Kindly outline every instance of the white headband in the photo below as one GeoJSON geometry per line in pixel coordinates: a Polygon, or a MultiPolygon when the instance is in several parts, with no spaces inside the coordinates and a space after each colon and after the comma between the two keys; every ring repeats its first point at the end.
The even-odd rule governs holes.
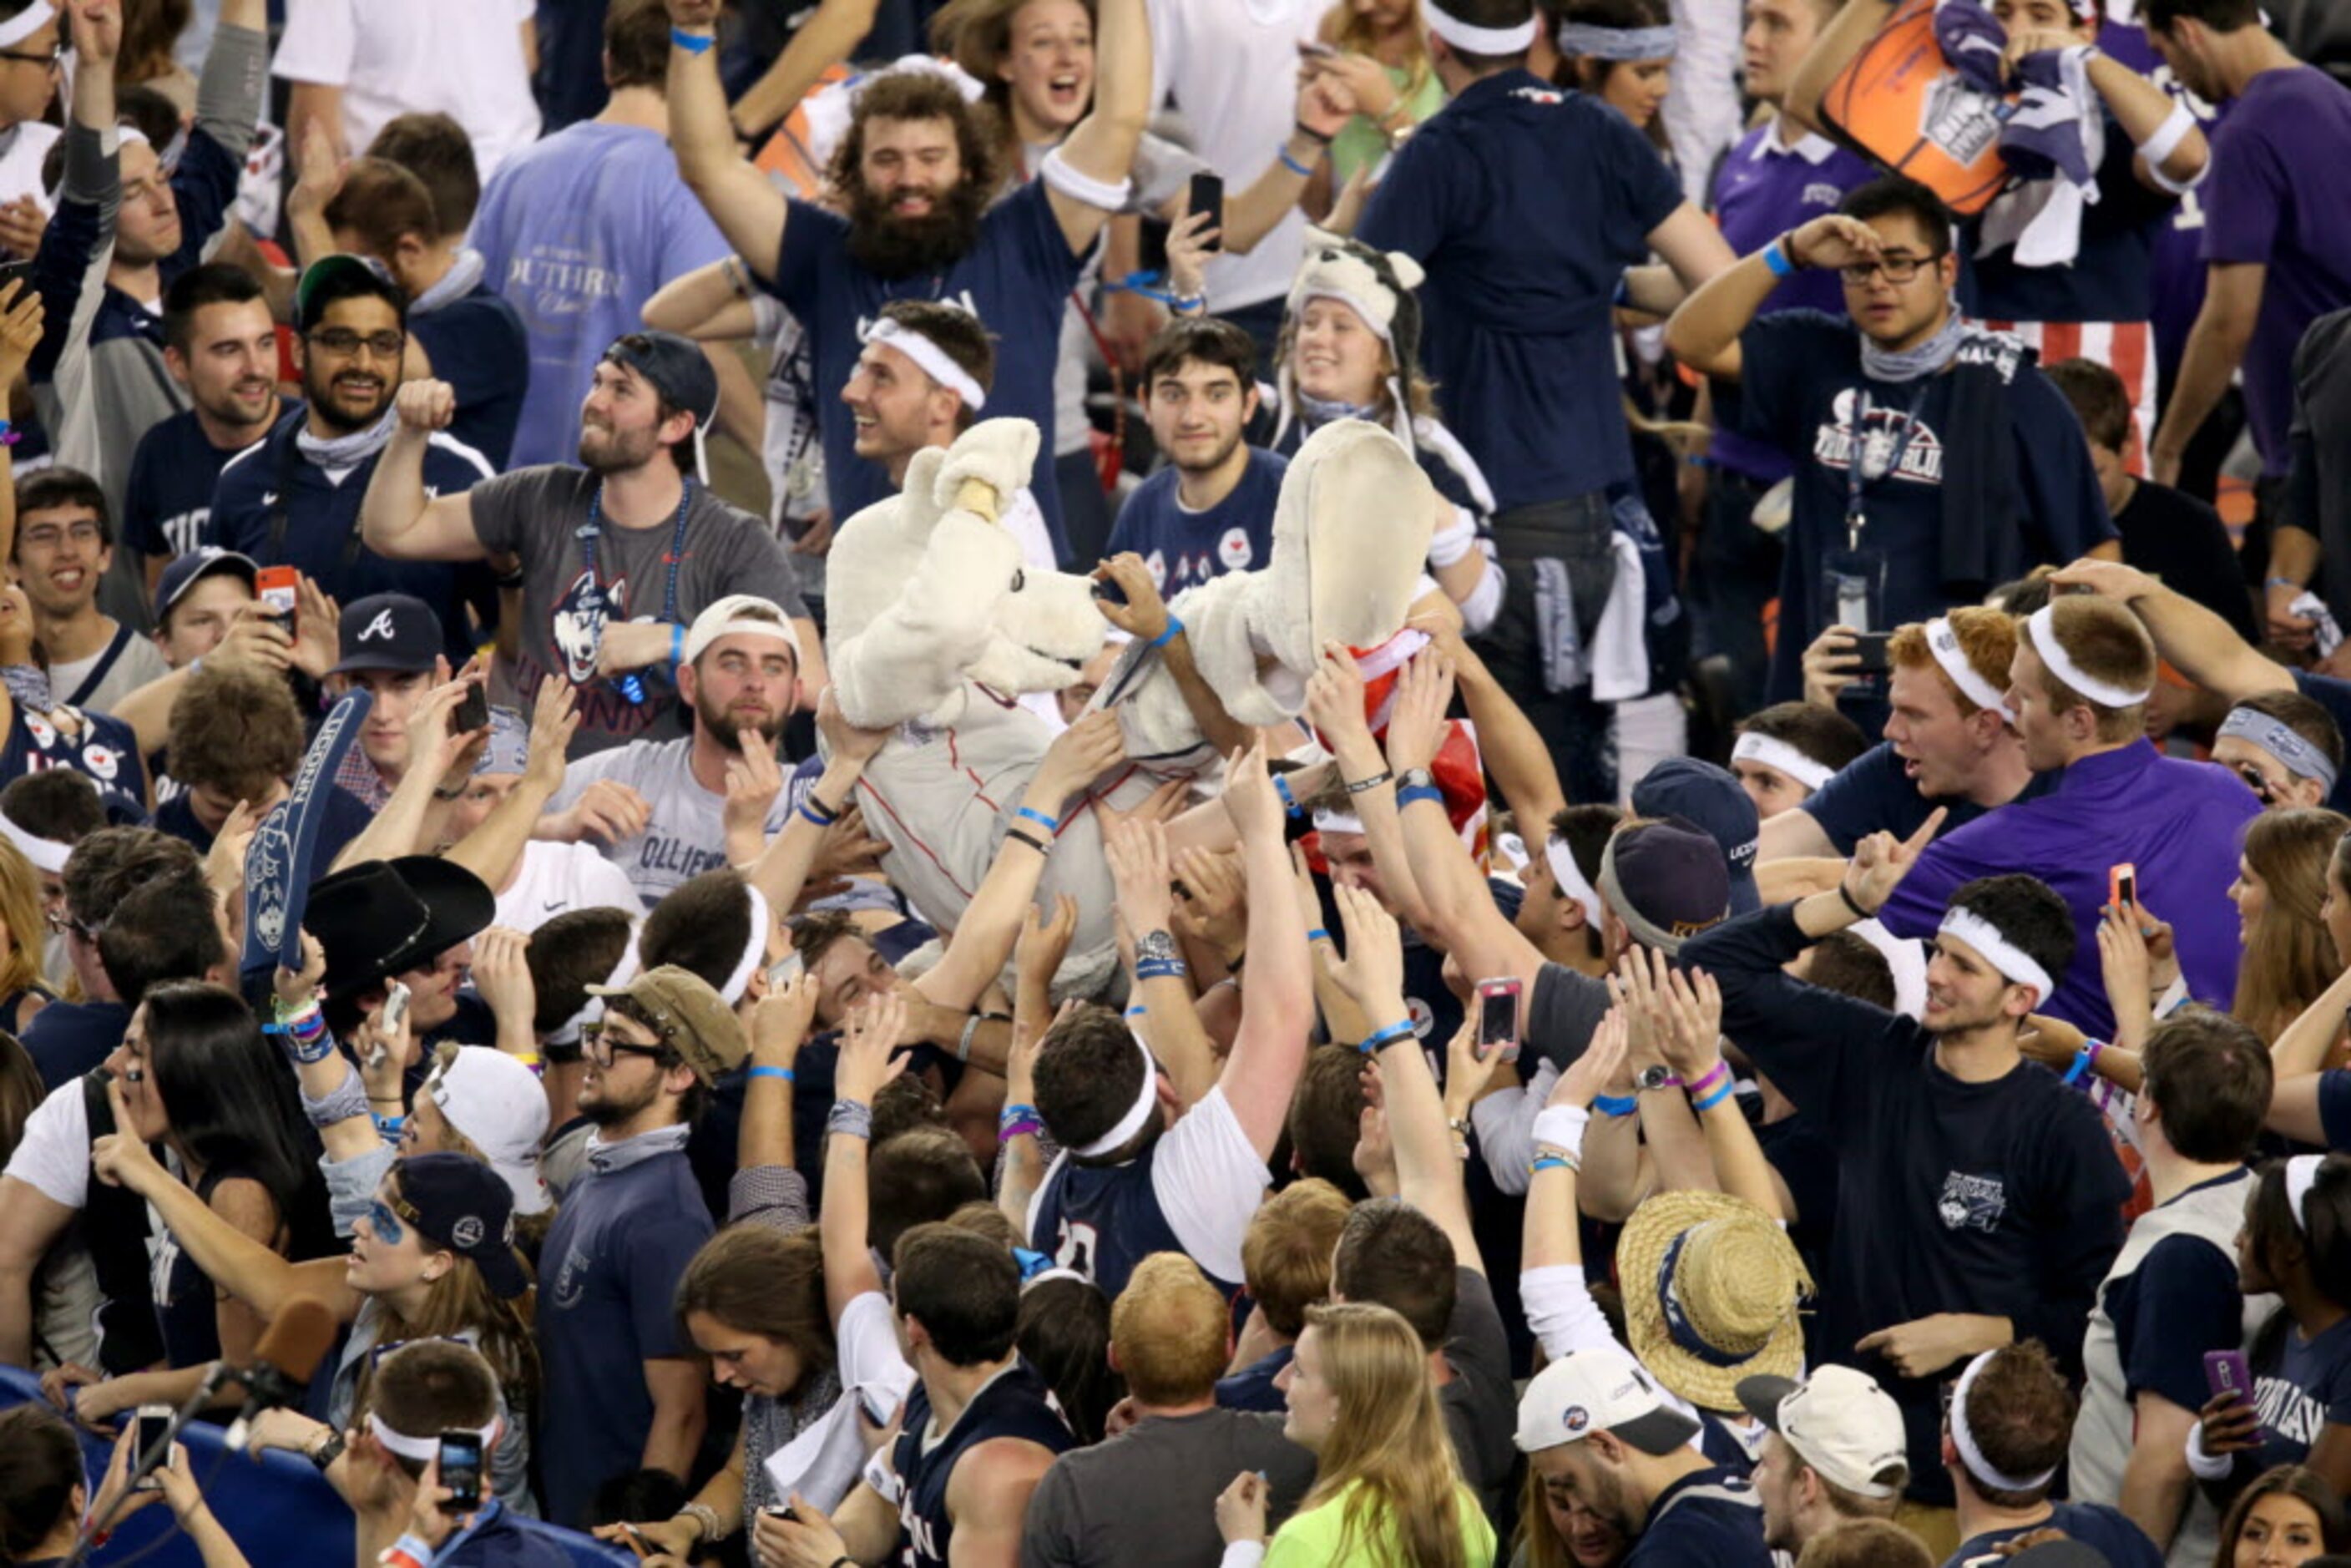
{"type": "Polygon", "coordinates": [[[2036,987],[2038,1002],[2046,1003],[2055,988],[2046,969],[2017,947],[1987,920],[1962,906],[1954,906],[1946,913],[1938,934],[1957,937],[1976,950],[2000,974],[2011,982],[2036,987]]]}
{"type": "Polygon", "coordinates": [[[1938,616],[1926,622],[1924,630],[1930,654],[1957,688],[1980,708],[1996,711],[2012,727],[2015,719],[2003,693],[1980,673],[1970,661],[1949,618],[1938,616]]]}
{"type": "Polygon", "coordinates": [[[901,352],[935,381],[958,395],[966,410],[976,414],[985,407],[986,393],[969,373],[953,361],[933,340],[893,319],[883,318],[873,320],[861,334],[862,342],[884,346],[901,352]]]}
{"type": "MultiPolygon", "coordinates": [[[[397,1432],[383,1422],[380,1416],[371,1410],[367,1417],[369,1433],[380,1446],[397,1456],[419,1463],[430,1463],[438,1457],[441,1434],[429,1437],[416,1437],[397,1432]]],[[[486,1458],[496,1446],[501,1432],[501,1423],[495,1418],[488,1426],[472,1431],[480,1440],[486,1458]]],[[[461,1433],[469,1429],[451,1428],[461,1433]]]]}
{"type": "Polygon", "coordinates": [[[1557,33],[1557,46],[1562,54],[1621,62],[1639,61],[1669,57],[1677,52],[1677,34],[1671,26],[1637,28],[1611,27],[1575,22],[1562,22],[1557,33]]]}
{"type": "Polygon", "coordinates": [[[2125,709],[2145,703],[2152,688],[2143,688],[2135,692],[2098,679],[2081,671],[2060,643],[2053,625],[2053,604],[2037,612],[2026,621],[2030,636],[2042,661],[2061,682],[2090,701],[2112,709],[2125,709]]]}
{"type": "Polygon", "coordinates": [[[1100,1137],[1085,1145],[1071,1146],[1070,1153],[1082,1157],[1096,1158],[1119,1149],[1137,1135],[1157,1106],[1156,1080],[1157,1065],[1146,1044],[1130,1029],[1130,1033],[1144,1065],[1143,1081],[1137,1098],[1119,1122],[1100,1137]]]}
{"type": "Polygon", "coordinates": [[[1421,12],[1429,32],[1458,50],[1476,55],[1506,56],[1528,51],[1537,37],[1538,24],[1531,15],[1520,25],[1507,28],[1492,28],[1471,26],[1448,14],[1436,0],[1422,0],[1421,12]]]}
{"type": "Polygon", "coordinates": [[[1802,784],[1809,792],[1819,789],[1836,771],[1811,758],[1782,739],[1751,732],[1741,735],[1735,744],[1731,754],[1733,761],[1749,761],[1771,768],[1802,784]]]}
{"type": "Polygon", "coordinates": [[[1589,924],[1596,930],[1603,925],[1602,904],[1599,894],[1576,863],[1564,838],[1554,836],[1548,839],[1544,847],[1544,858],[1562,893],[1575,901],[1584,911],[1589,924]]]}
{"type": "Polygon", "coordinates": [[[12,47],[28,37],[52,21],[63,22],[61,16],[42,0],[34,0],[24,10],[0,23],[0,47],[12,47]]]}
{"type": "Polygon", "coordinates": [[[1353,813],[1327,807],[1320,807],[1314,811],[1312,820],[1316,831],[1364,835],[1364,829],[1360,818],[1353,813]]]}
{"type": "MultiPolygon", "coordinates": [[[[560,1047],[578,1043],[586,1023],[601,1020],[605,1010],[605,998],[590,994],[580,1009],[542,1042],[547,1045],[560,1047]]],[[[618,989],[625,987],[635,976],[641,964],[635,930],[632,926],[629,941],[610,973],[600,984],[601,988],[618,989]]]]}
{"type": "Polygon", "coordinates": [[[1971,1361],[1958,1381],[1951,1405],[1949,1421],[1953,1443],[1970,1474],[1982,1486],[2009,1492],[2033,1492],[2048,1486],[2057,1473],[2054,1466],[2032,1478],[2016,1478],[2006,1475],[1990,1463],[1976,1442],[1966,1415],[1967,1399],[1975,1377],[1998,1352],[1984,1352],[1971,1361]]]}
{"type": "Polygon", "coordinates": [[[720,993],[723,1001],[731,1009],[741,1001],[752,977],[764,965],[773,925],[770,905],[759,889],[747,882],[743,884],[750,901],[750,930],[745,951],[720,993]]]}
{"type": "Polygon", "coordinates": [[[2298,1230],[2306,1234],[2308,1229],[2304,1208],[2307,1198],[2314,1186],[2325,1156],[2318,1155],[2305,1155],[2288,1158],[2284,1171],[2284,1182],[2291,1217],[2298,1230]]]}
{"type": "Polygon", "coordinates": [[[61,876],[72,852],[72,845],[34,834],[0,812],[0,836],[4,836],[20,851],[37,871],[61,876]]]}

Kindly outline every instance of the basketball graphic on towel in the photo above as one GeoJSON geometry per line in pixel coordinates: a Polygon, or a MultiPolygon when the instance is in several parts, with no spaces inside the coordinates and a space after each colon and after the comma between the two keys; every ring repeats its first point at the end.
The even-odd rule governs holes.
{"type": "Polygon", "coordinates": [[[1945,63],[1934,34],[1932,0],[1905,0],[1891,20],[1834,79],[1822,99],[1822,114],[1835,133],[1866,157],[1931,187],[1958,214],[1970,216],[1990,204],[2007,181],[2008,170],[1996,143],[2009,102],[1974,91],[1945,63]]]}

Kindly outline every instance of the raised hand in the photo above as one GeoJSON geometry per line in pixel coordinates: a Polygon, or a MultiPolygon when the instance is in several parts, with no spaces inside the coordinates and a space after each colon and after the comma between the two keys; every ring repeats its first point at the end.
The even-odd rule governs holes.
{"type": "Polygon", "coordinates": [[[1553,1105],[1574,1105],[1587,1110],[1623,1070],[1629,1049],[1629,1027],[1622,1007],[1612,1007],[1597,1025],[1583,1054],[1558,1078],[1547,1103],[1553,1105]]]}
{"type": "Polygon", "coordinates": [[[1802,658],[1803,700],[1813,706],[1834,707],[1838,694],[1860,676],[1860,657],[1855,649],[1856,632],[1850,627],[1839,623],[1823,629],[1805,650],[1802,658]]]}
{"type": "Polygon", "coordinates": [[[43,298],[21,277],[0,287],[0,379],[11,383],[21,374],[41,339],[45,315],[43,298]]]}
{"type": "Polygon", "coordinates": [[[1347,648],[1334,642],[1326,642],[1317,667],[1307,682],[1306,710],[1311,724],[1336,747],[1341,738],[1370,742],[1370,729],[1365,712],[1364,677],[1347,648]]]}
{"type": "Polygon", "coordinates": [[[1399,1020],[1394,1014],[1403,997],[1404,963],[1399,924],[1371,894],[1353,887],[1334,884],[1333,891],[1346,933],[1347,958],[1333,967],[1333,977],[1370,1019],[1374,1028],[1383,1028],[1399,1020]]]}
{"type": "MultiPolygon", "coordinates": [[[[325,954],[318,939],[305,929],[300,933],[299,946],[303,967],[298,974],[279,965],[275,971],[275,990],[279,1000],[290,1012],[319,998],[326,967],[325,954]]],[[[239,801],[239,810],[246,810],[245,802],[239,801]]]]}
{"type": "MultiPolygon", "coordinates": [[[[1098,564],[1091,575],[1094,582],[1114,585],[1124,599],[1123,604],[1097,593],[1095,603],[1106,621],[1129,635],[1147,643],[1156,640],[1166,629],[1170,615],[1158,587],[1143,558],[1130,550],[1110,558],[1098,564]]],[[[1171,235],[1171,269],[1174,264],[1171,235]]]]}
{"type": "Polygon", "coordinates": [[[1660,974],[1656,992],[1660,1027],[1658,1043],[1667,1063],[1686,1084],[1697,1082],[1720,1058],[1722,1000],[1718,985],[1703,969],[1685,972],[1670,967],[1660,955],[1653,955],[1660,974]]]}
{"type": "Polygon", "coordinates": [[[750,745],[727,760],[725,766],[726,794],[722,811],[723,834],[730,842],[737,838],[764,841],[767,822],[786,781],[775,751],[764,745],[750,745]]]}
{"type": "Polygon", "coordinates": [[[813,976],[804,971],[782,987],[769,991],[753,1008],[750,1019],[750,1034],[754,1060],[761,1064],[790,1068],[813,1025],[818,999],[818,985],[813,976]]]}
{"type": "Polygon", "coordinates": [[[1033,985],[1041,993],[1048,990],[1068,951],[1077,923],[1078,906],[1074,899],[1067,894],[1057,895],[1050,919],[1033,903],[1023,911],[1019,933],[1016,941],[1014,962],[1019,982],[1025,987],[1033,985]]]}
{"type": "Polygon", "coordinates": [[[297,606],[295,635],[289,657],[292,664],[315,679],[323,680],[340,658],[340,606],[306,574],[297,580],[297,606]]]}
{"type": "MultiPolygon", "coordinates": [[[[1205,298],[1205,264],[1212,253],[1209,246],[1221,237],[1221,214],[1205,212],[1186,214],[1171,226],[1167,242],[1167,292],[1182,300],[1205,298]]],[[[1106,615],[1111,607],[1103,605],[1106,615]]]]}
{"type": "Polygon", "coordinates": [[[513,1024],[519,1037],[528,1038],[537,1009],[536,990],[526,957],[532,940],[528,934],[512,928],[493,925],[475,938],[471,978],[475,990],[497,1019],[513,1024]]]}
{"type": "Polygon", "coordinates": [[[399,423],[404,429],[425,434],[447,429],[454,420],[457,402],[453,386],[439,379],[407,382],[399,388],[395,402],[399,423]]]}
{"type": "Polygon", "coordinates": [[[529,785],[551,794],[560,789],[566,778],[568,748],[580,726],[572,688],[567,681],[542,678],[534,700],[527,747],[525,779],[529,785]]]}
{"type": "Polygon", "coordinates": [[[894,992],[853,1009],[848,1015],[835,1071],[835,1098],[871,1104],[875,1092],[904,1071],[910,1059],[903,1053],[892,1054],[904,1029],[907,1009],[904,999],[894,992]]]}
{"type": "Polygon", "coordinates": [[[1386,752],[1390,768],[1399,774],[1410,768],[1426,768],[1432,764],[1446,736],[1446,714],[1453,696],[1455,679],[1452,664],[1439,643],[1433,643],[1411,659],[1400,676],[1386,737],[1386,752]]]}
{"type": "Polygon", "coordinates": [[[1183,934],[1217,952],[1228,967],[1240,957],[1246,947],[1248,903],[1244,881],[1236,860],[1196,847],[1185,850],[1176,856],[1178,917],[1183,934]]]}
{"type": "Polygon", "coordinates": [[[1784,247],[1790,260],[1803,267],[1834,268],[1879,258],[1883,246],[1876,231],[1856,218],[1833,213],[1811,220],[1784,237],[1784,247]]]}
{"type": "Polygon", "coordinates": [[[1084,715],[1050,741],[1032,778],[1029,792],[1037,799],[1051,800],[1050,812],[1057,816],[1071,796],[1085,789],[1124,757],[1124,738],[1117,714],[1105,710],[1084,715]]]}
{"type": "Polygon", "coordinates": [[[1173,896],[1165,831],[1157,822],[1120,821],[1106,827],[1103,836],[1105,856],[1113,875],[1118,912],[1131,935],[1138,938],[1150,932],[1172,928],[1173,896]]]}
{"type": "Polygon", "coordinates": [[[2083,558],[2055,571],[2051,578],[2052,586],[2094,593],[2100,597],[2125,604],[2154,592],[2158,586],[2155,579],[2145,572],[2118,561],[2083,558]]]}
{"type": "Polygon", "coordinates": [[[1236,752],[1229,762],[1223,799],[1228,815],[1245,844],[1280,836],[1284,811],[1270,780],[1265,739],[1261,734],[1249,748],[1236,752]]]}
{"type": "Polygon", "coordinates": [[[1948,813],[1938,806],[1910,837],[1900,841],[1886,831],[1874,833],[1857,844],[1844,883],[1860,907],[1876,914],[1884,904],[1937,835],[1948,813]]]}
{"type": "Polygon", "coordinates": [[[890,730],[863,730],[851,724],[839,707],[834,689],[828,685],[820,695],[816,717],[818,728],[825,742],[828,758],[862,764],[871,760],[890,739],[890,730]]]}
{"type": "MultiPolygon", "coordinates": [[[[119,1131],[96,1138],[91,1144],[91,1168],[104,1184],[144,1194],[168,1177],[146,1144],[131,1132],[119,1131]]],[[[117,1129],[131,1126],[120,1080],[109,1078],[106,1090],[117,1129]]]]}

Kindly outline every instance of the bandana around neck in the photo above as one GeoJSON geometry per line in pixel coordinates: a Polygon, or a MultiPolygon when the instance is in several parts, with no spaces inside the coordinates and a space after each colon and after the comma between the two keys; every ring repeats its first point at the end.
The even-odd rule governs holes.
{"type": "Polygon", "coordinates": [[[337,437],[322,438],[311,434],[306,422],[297,434],[297,444],[303,455],[317,466],[329,469],[347,469],[355,466],[379,453],[388,443],[397,425],[396,409],[388,405],[376,423],[365,428],[337,437]]]}
{"type": "Polygon", "coordinates": [[[1864,371],[1871,379],[1892,383],[1907,383],[1938,372],[1952,362],[1969,330],[1955,309],[1932,337],[1910,350],[1887,350],[1865,335],[1862,341],[1861,353],[1864,371]]]}

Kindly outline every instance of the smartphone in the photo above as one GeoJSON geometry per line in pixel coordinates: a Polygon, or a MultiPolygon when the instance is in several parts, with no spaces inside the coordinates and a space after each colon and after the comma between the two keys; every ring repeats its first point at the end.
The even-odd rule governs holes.
{"type": "Polygon", "coordinates": [[[486,685],[479,680],[468,685],[453,713],[451,733],[459,735],[467,734],[484,727],[490,723],[489,706],[486,685]]]}
{"type": "Polygon", "coordinates": [[[443,1506],[445,1512],[461,1515],[481,1507],[483,1458],[482,1436],[476,1431],[453,1430],[441,1433],[438,1448],[438,1468],[440,1481],[452,1494],[443,1506]]]}
{"type": "Polygon", "coordinates": [[[1479,1026],[1474,1047],[1477,1057],[1483,1061],[1498,1052],[1502,1062],[1517,1061],[1520,1047],[1520,1019],[1523,982],[1519,977],[1479,980],[1476,988],[1479,1002],[1479,1026]]]}
{"type": "Polygon", "coordinates": [[[411,998],[410,989],[403,982],[394,981],[389,988],[382,1009],[381,1032],[387,1035],[396,1033],[404,1023],[411,998]]]}
{"type": "Polygon", "coordinates": [[[634,1525],[625,1523],[622,1526],[626,1542],[640,1562],[649,1561],[660,1554],[659,1550],[649,1543],[634,1525]]]}
{"type": "Polygon", "coordinates": [[[1335,58],[1340,52],[1334,46],[1317,40],[1299,40],[1297,47],[1301,56],[1309,58],[1335,58]]]}
{"type": "Polygon", "coordinates": [[[259,569],[256,578],[256,591],[268,618],[280,626],[291,636],[296,631],[298,572],[291,566],[272,566],[259,569]]]}
{"type": "Polygon", "coordinates": [[[1193,174],[1189,183],[1186,206],[1186,215],[1207,212],[1216,214],[1210,232],[1203,248],[1211,254],[1221,251],[1220,227],[1223,220],[1224,185],[1221,176],[1211,172],[1193,174]]]}
{"type": "Polygon", "coordinates": [[[2136,907],[2137,902],[2136,891],[2136,868],[2134,863],[2125,862],[2114,865],[2110,870],[2110,902],[2116,907],[2136,907]]]}
{"type": "Polygon", "coordinates": [[[153,1472],[168,1461],[168,1454],[160,1452],[160,1446],[165,1441],[174,1412],[172,1406],[165,1404],[147,1404],[137,1407],[133,1462],[144,1459],[151,1453],[159,1453],[156,1463],[134,1489],[142,1491],[159,1490],[161,1484],[153,1472]]]}
{"type": "Polygon", "coordinates": [[[1863,674],[1884,674],[1889,670],[1888,647],[1893,634],[1889,632],[1864,632],[1855,634],[1854,641],[1854,651],[1859,661],[1858,669],[1863,674]]]}
{"type": "Polygon", "coordinates": [[[30,287],[33,261],[28,258],[0,264],[0,289],[4,289],[7,284],[13,281],[24,283],[26,287],[30,287]]]}
{"type": "MultiPolygon", "coordinates": [[[[2202,1359],[2209,1387],[2213,1396],[2234,1395],[2242,1403],[2252,1405],[2255,1399],[2254,1386],[2247,1357],[2241,1350],[2206,1352],[2202,1359]]],[[[2261,1436],[2257,1427],[2256,1439],[2261,1436]]]]}

